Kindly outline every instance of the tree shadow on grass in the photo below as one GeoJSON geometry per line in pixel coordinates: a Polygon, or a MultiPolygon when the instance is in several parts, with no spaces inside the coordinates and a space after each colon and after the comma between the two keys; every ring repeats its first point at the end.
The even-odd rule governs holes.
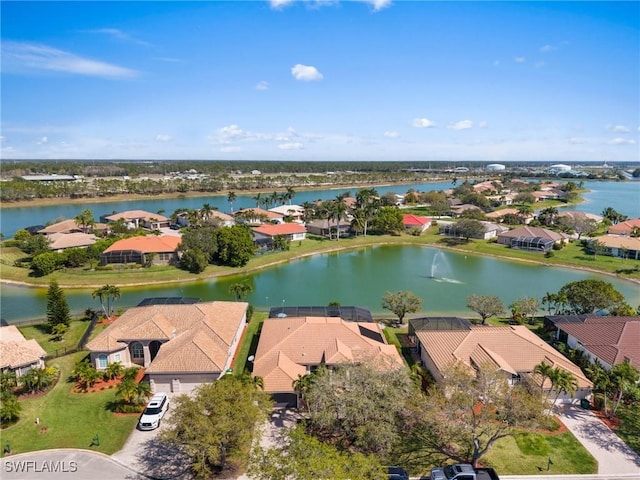
{"type": "Polygon", "coordinates": [[[439,239],[437,243],[443,244],[449,247],[453,247],[458,246],[465,245],[469,243],[469,240],[463,239],[465,238],[446,237],[446,238],[439,239]]]}

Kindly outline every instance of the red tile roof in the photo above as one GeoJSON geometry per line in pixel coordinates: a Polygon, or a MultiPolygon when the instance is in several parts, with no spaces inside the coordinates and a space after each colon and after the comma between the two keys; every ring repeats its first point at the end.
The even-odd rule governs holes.
{"type": "Polygon", "coordinates": [[[143,236],[133,237],[117,241],[104,251],[106,253],[116,251],[122,251],[127,250],[138,251],[144,253],[158,253],[171,252],[175,251],[181,242],[181,237],[173,236],[157,236],[152,235],[148,236],[143,236]]]}
{"type": "Polygon", "coordinates": [[[625,234],[629,235],[633,230],[635,228],[640,228],[640,218],[636,219],[633,219],[618,223],[619,224],[611,225],[608,230],[608,233],[615,234],[621,234],[619,235],[625,234]]]}
{"type": "Polygon", "coordinates": [[[423,217],[410,214],[403,214],[403,224],[406,226],[423,226],[427,224],[431,223],[431,219],[427,217],[423,217]]]}
{"type": "Polygon", "coordinates": [[[282,235],[289,235],[302,233],[306,233],[306,227],[303,225],[292,223],[282,223],[284,224],[268,225],[263,225],[258,227],[254,227],[253,230],[258,233],[265,235],[271,236],[282,235]]]}

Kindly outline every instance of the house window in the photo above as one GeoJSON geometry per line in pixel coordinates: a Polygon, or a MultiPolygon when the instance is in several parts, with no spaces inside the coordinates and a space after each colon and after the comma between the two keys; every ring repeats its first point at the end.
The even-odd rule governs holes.
{"type": "Polygon", "coordinates": [[[106,368],[107,366],[107,355],[103,354],[99,354],[97,358],[97,368],[102,369],[106,368]]]}
{"type": "Polygon", "coordinates": [[[137,342],[132,345],[131,350],[131,354],[133,359],[143,359],[144,357],[144,351],[143,346],[141,343],[137,342]]]}
{"type": "Polygon", "coordinates": [[[121,362],[121,356],[118,352],[117,354],[114,354],[114,362],[121,362]]]}

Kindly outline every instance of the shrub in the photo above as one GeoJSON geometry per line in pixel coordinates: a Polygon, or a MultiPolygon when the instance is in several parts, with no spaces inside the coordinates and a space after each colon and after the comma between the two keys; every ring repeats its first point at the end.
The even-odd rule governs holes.
{"type": "Polygon", "coordinates": [[[546,257],[544,258],[551,258],[555,256],[554,252],[552,251],[547,251],[544,256],[546,257]]]}

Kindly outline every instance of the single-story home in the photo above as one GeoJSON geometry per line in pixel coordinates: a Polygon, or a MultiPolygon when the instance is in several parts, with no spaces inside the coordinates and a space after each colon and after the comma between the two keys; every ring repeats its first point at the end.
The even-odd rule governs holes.
{"type": "Polygon", "coordinates": [[[253,375],[263,378],[265,391],[271,394],[276,402],[293,406],[298,406],[298,396],[292,384],[299,378],[323,365],[328,366],[347,363],[372,362],[379,368],[403,368],[404,364],[395,346],[387,344],[379,323],[348,322],[336,317],[286,317],[284,318],[270,318],[264,321],[255,356],[253,375]]]}
{"type": "Polygon", "coordinates": [[[92,364],[99,370],[105,369],[110,363],[121,362],[124,367],[142,366],[154,392],[188,393],[202,383],[215,381],[230,368],[246,324],[247,303],[214,301],[205,303],[138,306],[128,310],[87,344],[92,364]]]}
{"type": "Polygon", "coordinates": [[[258,208],[248,208],[244,209],[241,209],[233,214],[237,223],[244,223],[250,225],[261,225],[265,223],[283,223],[284,216],[283,214],[258,208]]]}
{"type": "Polygon", "coordinates": [[[432,222],[431,218],[427,217],[419,216],[411,214],[403,214],[403,224],[406,230],[417,229],[422,232],[423,232],[430,227],[432,222]]]}
{"type": "Polygon", "coordinates": [[[640,370],[640,317],[582,315],[580,320],[558,318],[554,323],[556,329],[556,339],[566,344],[571,348],[582,350],[592,363],[597,360],[608,371],[613,365],[627,361],[640,370]]]}
{"type": "MultiPolygon", "coordinates": [[[[535,366],[543,362],[571,373],[577,379],[578,389],[574,397],[580,399],[584,398],[591,393],[592,385],[578,366],[574,364],[523,325],[503,326],[474,325],[462,319],[449,320],[445,319],[436,319],[433,323],[426,319],[413,319],[409,321],[412,341],[416,346],[422,363],[437,381],[443,379],[448,369],[457,364],[465,365],[471,369],[490,368],[504,373],[512,384],[522,381],[531,382],[539,387],[543,379],[538,375],[533,373],[535,366]]],[[[563,401],[572,401],[568,395],[558,397],[563,401]]],[[[544,388],[548,389],[552,386],[546,378],[544,388]]]]}
{"type": "Polygon", "coordinates": [[[507,245],[513,248],[546,252],[552,249],[553,245],[557,243],[568,243],[570,239],[569,235],[539,227],[525,226],[503,232],[497,235],[497,243],[507,245]]]}
{"type": "Polygon", "coordinates": [[[156,230],[169,227],[171,222],[169,218],[162,215],[141,210],[131,210],[104,216],[100,219],[108,223],[116,222],[121,219],[125,221],[129,228],[144,228],[152,230],[156,230]]]}
{"type": "Polygon", "coordinates": [[[69,248],[85,248],[96,243],[98,239],[95,235],[81,232],[75,232],[71,233],[56,233],[47,235],[49,242],[48,249],[60,252],[69,248]]]}
{"type": "Polygon", "coordinates": [[[273,240],[273,238],[279,235],[283,235],[289,243],[290,241],[305,240],[307,231],[306,226],[295,223],[284,223],[280,224],[266,224],[256,227],[252,227],[253,235],[256,241],[265,240],[273,240]]]}
{"type": "Polygon", "coordinates": [[[486,214],[486,218],[492,220],[497,221],[501,221],[505,215],[515,215],[521,218],[521,223],[528,224],[533,220],[534,216],[533,214],[526,215],[522,215],[520,211],[515,208],[506,208],[491,212],[486,214]]]}
{"type": "MultiPolygon", "coordinates": [[[[54,223],[38,230],[37,233],[49,236],[55,234],[66,234],[80,232],[84,232],[84,227],[78,224],[75,219],[70,219],[54,223]]],[[[95,223],[90,230],[97,231],[107,231],[107,225],[103,223],[95,223]]]]}
{"type": "Polygon", "coordinates": [[[483,210],[479,207],[475,205],[471,204],[459,204],[457,205],[451,205],[450,208],[451,212],[453,216],[461,216],[465,211],[474,210],[482,211],[483,210]]]}
{"type": "Polygon", "coordinates": [[[305,210],[304,208],[298,205],[282,205],[269,209],[268,211],[287,217],[291,218],[295,223],[301,223],[304,216],[305,210]]]}
{"type": "Polygon", "coordinates": [[[35,339],[26,340],[22,334],[15,325],[9,325],[0,327],[0,371],[5,372],[14,372],[17,378],[26,374],[31,369],[39,369],[45,366],[45,360],[46,353],[43,348],[39,345],[35,339]]]}
{"type": "Polygon", "coordinates": [[[208,220],[213,220],[214,222],[218,222],[220,226],[233,226],[235,223],[235,218],[231,215],[216,210],[212,210],[208,215],[208,220]]]}
{"type": "Polygon", "coordinates": [[[640,237],[634,237],[622,235],[609,235],[611,234],[592,238],[591,241],[598,241],[606,248],[609,255],[637,260],[640,259],[640,237]]]}
{"type": "MultiPolygon", "coordinates": [[[[502,232],[507,231],[507,227],[492,222],[480,221],[484,228],[484,231],[482,235],[474,236],[473,238],[488,240],[495,237],[502,232]]],[[[460,238],[465,237],[459,230],[457,222],[447,222],[439,221],[439,234],[445,235],[447,236],[460,238]]]]}
{"type": "Polygon", "coordinates": [[[338,228],[341,236],[345,236],[350,234],[351,230],[351,225],[349,221],[345,219],[339,221],[332,220],[330,224],[327,219],[317,219],[310,222],[306,223],[307,232],[311,234],[329,237],[330,236],[334,237],[338,228]]]}
{"type": "Polygon", "coordinates": [[[174,263],[178,260],[178,247],[181,242],[181,237],[168,235],[162,236],[148,235],[150,236],[140,236],[128,238],[117,241],[105,250],[100,256],[100,261],[101,265],[111,264],[132,263],[144,264],[150,261],[155,265],[166,265],[174,263]]]}
{"type": "Polygon", "coordinates": [[[558,213],[556,217],[559,219],[562,218],[568,218],[572,220],[584,220],[586,219],[593,220],[599,224],[603,221],[604,217],[594,214],[586,212],[579,211],[575,211],[562,211],[558,213]]]}
{"type": "Polygon", "coordinates": [[[635,231],[640,231],[640,218],[637,218],[618,223],[609,227],[608,232],[609,234],[620,235],[625,235],[629,236],[635,231]]]}

